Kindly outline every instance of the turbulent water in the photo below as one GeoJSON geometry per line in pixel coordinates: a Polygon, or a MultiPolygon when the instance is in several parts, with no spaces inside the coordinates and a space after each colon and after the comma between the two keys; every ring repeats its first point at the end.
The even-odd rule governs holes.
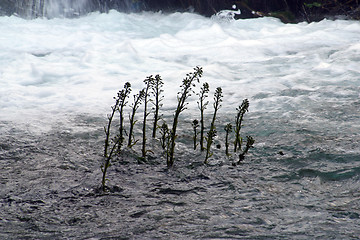
{"type": "MultiPolygon", "coordinates": [[[[360,23],[355,21],[334,21],[324,20],[318,23],[284,24],[273,18],[265,18],[231,21],[220,18],[206,18],[190,13],[163,14],[159,13],[126,14],[111,12],[107,14],[94,13],[77,19],[42,19],[26,20],[15,17],[0,17],[0,239],[360,239],[360,147],[360,23]],[[148,135],[149,158],[146,163],[139,164],[140,144],[135,145],[134,150],[124,149],[122,155],[109,167],[108,180],[109,192],[103,193],[100,189],[102,173],[100,167],[103,162],[104,130],[114,97],[127,81],[131,82],[134,94],[142,88],[146,76],[160,74],[165,82],[162,114],[169,125],[177,102],[176,96],[183,78],[196,66],[203,66],[204,74],[194,90],[198,92],[203,81],[210,84],[209,103],[206,113],[206,122],[210,125],[214,89],[222,86],[224,98],[216,123],[218,134],[208,166],[203,164],[205,155],[192,149],[192,120],[199,117],[196,93],[191,96],[187,110],[182,113],[179,125],[174,167],[169,169],[159,144],[148,135]],[[242,165],[232,166],[232,162],[237,160],[236,154],[225,157],[223,127],[231,121],[234,125],[236,109],[246,97],[250,102],[249,112],[245,114],[242,136],[251,135],[256,141],[242,165]]],[[[136,130],[140,132],[140,118],[136,130]]]]}
{"type": "Polygon", "coordinates": [[[60,17],[72,17],[82,15],[90,11],[92,5],[86,0],[17,0],[14,7],[17,15],[28,18],[45,17],[49,18],[60,17]]]}

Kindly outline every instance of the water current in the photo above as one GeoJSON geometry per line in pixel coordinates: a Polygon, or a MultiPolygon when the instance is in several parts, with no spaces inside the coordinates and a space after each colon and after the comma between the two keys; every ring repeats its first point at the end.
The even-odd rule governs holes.
{"type": "Polygon", "coordinates": [[[150,13],[128,14],[112,11],[108,14],[93,13],[76,19],[40,19],[27,20],[16,17],[0,17],[0,239],[360,239],[360,112],[360,23],[356,21],[326,20],[316,23],[284,24],[273,18],[264,18],[233,21],[219,18],[206,18],[192,13],[150,13]],[[139,164],[140,143],[132,150],[124,149],[121,155],[109,168],[108,179],[109,192],[105,193],[100,190],[102,173],[100,167],[103,163],[104,130],[114,97],[127,81],[131,82],[134,94],[142,88],[145,77],[159,73],[164,81],[163,119],[170,123],[177,101],[176,95],[183,79],[196,66],[203,66],[204,74],[194,90],[198,92],[203,81],[210,84],[209,103],[206,113],[206,123],[210,124],[214,89],[222,86],[224,98],[216,123],[219,135],[215,140],[212,157],[207,165],[203,164],[204,154],[192,149],[192,120],[199,117],[196,94],[190,96],[188,109],[182,113],[179,125],[174,167],[169,169],[159,143],[148,135],[149,158],[146,163],[139,164]],[[235,154],[227,158],[224,153],[224,125],[235,121],[236,109],[245,97],[250,100],[250,108],[244,119],[243,136],[252,135],[256,142],[243,163],[237,166],[230,164],[237,159],[235,154]]]}

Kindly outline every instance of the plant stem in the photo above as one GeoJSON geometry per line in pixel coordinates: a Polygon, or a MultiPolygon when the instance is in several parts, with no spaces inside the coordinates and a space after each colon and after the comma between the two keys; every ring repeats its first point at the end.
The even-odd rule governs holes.
{"type": "Polygon", "coordinates": [[[243,152],[239,155],[239,159],[238,164],[240,164],[245,158],[245,156],[248,152],[250,148],[253,148],[253,143],[254,145],[255,141],[251,136],[247,136],[247,139],[246,146],[243,152]]]}
{"type": "Polygon", "coordinates": [[[143,132],[142,150],[142,158],[144,158],[145,160],[146,154],[146,123],[147,117],[150,113],[147,112],[147,106],[149,101],[148,99],[149,95],[149,91],[153,84],[154,79],[152,75],[143,80],[146,85],[145,89],[144,90],[144,110],[143,123],[142,134],[143,132]]]}
{"type": "Polygon", "coordinates": [[[206,165],[208,162],[208,158],[209,158],[214,154],[209,150],[211,150],[211,146],[214,138],[216,136],[216,132],[217,133],[215,128],[210,128],[209,132],[207,134],[206,140],[207,144],[206,149],[206,154],[204,162],[206,165]]]}
{"type": "Polygon", "coordinates": [[[197,142],[197,128],[199,127],[199,123],[197,119],[195,119],[192,123],[193,128],[194,132],[194,138],[193,136],[194,144],[194,150],[196,150],[197,142]]]}
{"type": "Polygon", "coordinates": [[[169,130],[168,126],[165,121],[161,126],[160,130],[161,136],[160,140],[162,148],[165,149],[168,141],[169,135],[169,130]]]}
{"type": "MultiPolygon", "coordinates": [[[[123,115],[123,111],[124,107],[127,103],[126,98],[128,98],[131,91],[131,84],[128,82],[126,82],[124,86],[124,89],[119,92],[118,95],[119,100],[120,98],[118,109],[120,117],[119,118],[119,139],[120,143],[122,143],[124,139],[123,134],[124,136],[124,131],[123,122],[124,118],[123,115]]],[[[120,146],[123,144],[119,144],[118,149],[119,152],[120,150],[120,146]]]]}
{"type": "Polygon", "coordinates": [[[155,138],[156,136],[156,131],[158,127],[158,121],[160,118],[159,114],[159,110],[162,105],[160,102],[161,102],[163,97],[161,95],[163,91],[161,88],[162,88],[163,84],[163,82],[160,76],[161,75],[156,75],[154,81],[154,83],[152,87],[152,91],[155,98],[155,104],[154,102],[155,107],[154,112],[154,119],[152,137],[155,138]]]}
{"type": "Polygon", "coordinates": [[[205,110],[208,103],[208,101],[204,102],[205,98],[209,95],[206,94],[209,92],[209,84],[206,82],[205,82],[202,87],[199,94],[199,99],[198,106],[200,110],[200,150],[203,151],[204,149],[204,127],[205,129],[204,122],[204,110],[205,110]]]}
{"type": "MultiPolygon", "coordinates": [[[[115,138],[114,144],[111,148],[110,152],[109,149],[110,145],[111,127],[112,123],[115,113],[119,108],[119,105],[124,101],[123,94],[124,90],[123,90],[118,93],[117,98],[114,97],[115,101],[115,105],[111,107],[112,111],[110,115],[108,115],[108,123],[107,127],[104,127],[105,133],[105,138],[104,155],[105,161],[103,166],[102,167],[103,176],[102,179],[102,187],[105,192],[106,187],[105,182],[106,184],[106,176],[107,170],[110,165],[110,162],[116,148],[121,142],[121,140],[120,135],[116,140],[115,138]]],[[[126,87],[130,88],[129,83],[128,83],[123,87],[127,88],[126,87]]],[[[121,148],[120,146],[119,149],[121,148]]]]}
{"type": "Polygon", "coordinates": [[[244,99],[241,105],[236,109],[238,112],[236,118],[235,133],[234,152],[238,151],[237,150],[237,148],[238,146],[240,150],[241,148],[241,143],[242,141],[240,135],[240,131],[242,126],[242,122],[244,114],[248,111],[249,106],[249,102],[248,99],[244,99]]]}
{"type": "Polygon", "coordinates": [[[226,149],[225,150],[226,155],[229,156],[229,152],[228,147],[229,149],[229,143],[228,138],[229,134],[232,130],[232,126],[231,123],[229,123],[225,126],[224,130],[226,131],[225,146],[226,149]]]}
{"type": "Polygon", "coordinates": [[[208,132],[206,152],[206,155],[204,163],[207,163],[208,159],[212,154],[210,154],[211,144],[212,146],[213,139],[216,135],[216,130],[215,123],[217,112],[221,106],[222,98],[223,97],[222,93],[222,89],[221,87],[217,87],[214,96],[214,112],[212,121],[210,127],[210,131],[208,132]]]}
{"type": "Polygon", "coordinates": [[[115,105],[110,108],[112,108],[112,112],[109,116],[108,114],[108,124],[106,129],[104,126],[105,135],[106,135],[105,139],[104,156],[105,157],[109,156],[108,155],[108,150],[110,143],[109,144],[110,138],[110,132],[112,121],[114,116],[119,103],[119,99],[116,99],[116,101],[115,105]]]}
{"type": "Polygon", "coordinates": [[[117,140],[115,140],[113,147],[112,147],[110,152],[108,156],[105,156],[106,158],[104,165],[102,169],[103,174],[102,181],[102,187],[103,191],[106,191],[106,175],[108,167],[111,165],[111,160],[117,146],[121,149],[121,141],[119,136],[117,140]],[[120,146],[118,146],[119,144],[120,146]]]}
{"type": "Polygon", "coordinates": [[[144,97],[144,89],[141,89],[138,94],[134,95],[134,101],[132,107],[132,113],[130,117],[129,116],[130,124],[129,134],[128,143],[128,147],[132,147],[136,142],[136,140],[133,144],[133,128],[136,122],[135,120],[135,116],[136,112],[140,105],[142,100],[144,97]]]}
{"type": "Polygon", "coordinates": [[[178,100],[178,103],[177,108],[174,115],[174,119],[172,129],[170,133],[170,148],[168,152],[167,163],[168,167],[170,167],[174,164],[174,160],[175,140],[177,136],[176,133],[178,123],[178,119],[181,112],[186,109],[186,101],[189,96],[193,86],[195,86],[195,82],[199,82],[199,78],[201,77],[203,72],[201,67],[195,67],[193,73],[189,73],[185,79],[183,79],[183,82],[181,86],[182,88],[182,92],[179,92],[180,96],[179,95],[177,96],[178,100]]]}

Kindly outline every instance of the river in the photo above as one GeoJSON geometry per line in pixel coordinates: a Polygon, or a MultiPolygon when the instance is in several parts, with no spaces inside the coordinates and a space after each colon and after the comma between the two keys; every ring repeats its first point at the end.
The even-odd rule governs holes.
{"type": "MultiPolygon", "coordinates": [[[[235,20],[215,17],[207,18],[191,13],[154,13],[148,12],[128,14],[111,11],[107,14],[93,13],[74,19],[59,18],[27,20],[13,16],[0,19],[0,239],[359,239],[360,207],[360,97],[360,23],[356,21],[342,20],[292,24],[285,24],[274,18],[235,20]],[[133,94],[143,88],[143,81],[147,76],[160,74],[164,82],[163,120],[171,124],[182,79],[196,66],[201,66],[204,72],[180,118],[174,166],[167,169],[166,160],[157,140],[151,139],[151,129],[148,133],[148,161],[139,165],[140,142],[131,150],[126,148],[108,169],[108,192],[101,192],[101,182],[105,133],[104,128],[116,95],[126,82],[131,82],[133,94]],[[216,87],[221,87],[224,95],[216,123],[218,132],[208,164],[203,164],[205,154],[192,149],[192,120],[199,119],[198,93],[204,81],[210,84],[209,103],[205,113],[208,129],[213,111],[213,95],[216,87]],[[246,97],[250,103],[249,111],[245,115],[241,136],[251,135],[256,141],[241,165],[233,166],[238,154],[224,155],[224,125],[235,122],[236,109],[246,97]]],[[[140,140],[142,107],[137,115],[136,138],[140,140]]],[[[133,100],[130,96],[124,124],[128,127],[127,113],[133,100]]]]}

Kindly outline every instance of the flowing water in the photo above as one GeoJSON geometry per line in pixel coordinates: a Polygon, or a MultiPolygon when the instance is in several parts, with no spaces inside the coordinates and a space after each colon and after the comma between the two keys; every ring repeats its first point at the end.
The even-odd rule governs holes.
{"type": "MultiPolygon", "coordinates": [[[[317,23],[284,24],[273,18],[265,18],[231,21],[221,18],[206,18],[190,13],[162,14],[158,13],[125,14],[112,11],[108,14],[93,13],[76,19],[39,19],[27,20],[15,17],[0,17],[0,239],[360,239],[360,144],[360,22],[323,20],[317,23]],[[222,87],[224,96],[217,123],[218,134],[208,166],[203,164],[204,154],[192,149],[192,120],[199,117],[196,94],[190,96],[188,109],[182,113],[179,125],[174,167],[169,169],[159,144],[148,135],[149,158],[146,163],[139,164],[140,144],[135,145],[134,150],[125,149],[110,167],[108,175],[110,192],[104,193],[100,190],[102,173],[100,167],[103,163],[104,130],[114,97],[127,81],[131,82],[134,94],[143,87],[143,78],[160,73],[164,82],[163,118],[170,124],[182,78],[196,66],[203,66],[204,74],[194,90],[198,92],[202,83],[206,81],[210,84],[209,103],[206,113],[206,123],[210,124],[213,96],[216,87],[222,87]],[[244,119],[243,136],[252,135],[256,142],[243,163],[237,166],[230,164],[238,158],[234,152],[229,158],[224,155],[224,126],[231,121],[234,125],[236,109],[245,97],[250,100],[250,108],[244,119]]],[[[140,118],[135,131],[140,132],[140,118]]]]}
{"type": "Polygon", "coordinates": [[[17,0],[14,5],[16,14],[20,15],[20,16],[29,18],[44,17],[52,18],[57,17],[72,17],[81,15],[89,12],[93,6],[90,1],[86,0],[17,0]]]}

